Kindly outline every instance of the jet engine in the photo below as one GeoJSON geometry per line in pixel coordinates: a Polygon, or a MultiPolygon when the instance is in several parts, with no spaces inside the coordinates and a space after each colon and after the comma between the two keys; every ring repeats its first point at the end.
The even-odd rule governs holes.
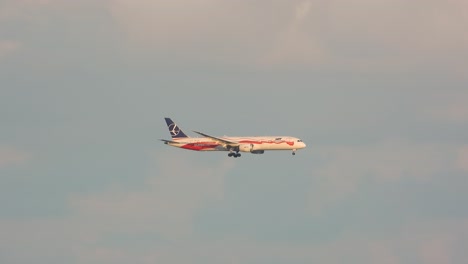
{"type": "Polygon", "coordinates": [[[253,144],[243,144],[239,145],[239,151],[244,152],[251,152],[253,150],[254,146],[253,144]]]}
{"type": "Polygon", "coordinates": [[[239,151],[244,152],[249,152],[253,154],[263,154],[264,152],[264,150],[260,150],[256,149],[254,144],[243,144],[239,145],[239,151]]]}

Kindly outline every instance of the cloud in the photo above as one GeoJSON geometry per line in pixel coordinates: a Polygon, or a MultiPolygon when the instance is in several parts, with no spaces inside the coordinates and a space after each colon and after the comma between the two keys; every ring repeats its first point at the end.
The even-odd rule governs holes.
{"type": "Polygon", "coordinates": [[[40,8],[51,6],[51,4],[60,4],[61,1],[57,0],[5,0],[0,3],[0,20],[13,20],[17,19],[26,20],[31,20],[31,15],[29,11],[40,8]]]}
{"type": "Polygon", "coordinates": [[[435,121],[435,122],[447,124],[464,124],[468,123],[468,106],[466,102],[468,101],[468,95],[467,91],[454,89],[448,89],[441,91],[436,91],[426,96],[426,100],[427,100],[419,110],[423,116],[431,122],[435,121]]]}
{"type": "Polygon", "coordinates": [[[310,17],[315,17],[319,15],[320,9],[323,5],[319,5],[312,1],[304,1],[296,4],[295,9],[295,13],[293,17],[287,24],[285,29],[279,28],[271,32],[276,36],[271,43],[267,44],[266,53],[258,62],[266,66],[292,65],[296,64],[322,64],[329,61],[329,52],[321,42],[320,35],[320,29],[319,25],[310,23],[310,17]]]}
{"type": "Polygon", "coordinates": [[[244,37],[252,36],[252,29],[248,26],[252,19],[252,15],[243,3],[211,0],[193,1],[156,1],[144,0],[130,1],[116,0],[111,2],[111,10],[116,22],[124,31],[127,35],[127,41],[130,47],[143,48],[144,53],[153,52],[162,53],[173,52],[173,59],[184,58],[192,58],[201,59],[209,55],[211,60],[216,60],[216,56],[232,59],[241,53],[234,49],[239,48],[246,48],[251,41],[244,37]],[[231,50],[234,54],[229,54],[231,50]]]}
{"type": "Polygon", "coordinates": [[[415,252],[419,258],[421,263],[433,264],[438,263],[459,263],[460,259],[465,257],[459,254],[459,252],[463,246],[462,245],[467,242],[468,228],[468,219],[447,219],[440,221],[426,221],[422,222],[417,226],[407,226],[393,242],[394,244],[401,243],[401,246],[415,252]]]}
{"type": "Polygon", "coordinates": [[[321,214],[326,207],[333,206],[342,201],[357,191],[362,180],[370,179],[384,183],[398,181],[405,178],[416,179],[422,181],[427,181],[434,175],[445,170],[453,160],[456,152],[454,148],[447,146],[439,145],[417,144],[404,141],[394,140],[371,146],[325,147],[316,151],[328,161],[323,166],[312,170],[311,173],[316,181],[309,195],[309,202],[310,208],[314,214],[321,214]],[[453,152],[453,157],[449,155],[453,152]]]}
{"type": "Polygon", "coordinates": [[[286,263],[343,263],[352,260],[357,263],[404,264],[410,259],[417,263],[459,263],[466,257],[457,253],[463,252],[463,245],[467,244],[468,226],[468,219],[450,219],[439,221],[423,221],[419,223],[405,226],[399,230],[382,236],[371,233],[346,233],[334,240],[317,243],[301,243],[258,241],[248,236],[232,235],[219,239],[212,239],[194,236],[186,239],[163,243],[151,242],[140,244],[134,241],[144,241],[144,236],[138,236],[135,240],[123,239],[118,242],[101,240],[96,244],[84,235],[81,229],[55,221],[48,220],[0,221],[0,233],[5,240],[0,241],[2,257],[4,261],[25,263],[34,261],[35,263],[66,262],[94,264],[95,263],[189,263],[269,263],[277,261],[286,263]]]}
{"type": "Polygon", "coordinates": [[[29,160],[31,156],[31,154],[25,151],[20,150],[16,148],[10,147],[0,147],[0,168],[22,164],[29,160]]]}
{"type": "Polygon", "coordinates": [[[457,255],[457,251],[462,250],[467,241],[468,223],[466,219],[446,220],[439,222],[430,221],[407,226],[391,234],[377,236],[373,234],[348,233],[334,240],[311,244],[301,243],[258,241],[248,236],[229,236],[219,240],[195,237],[168,243],[148,243],[131,246],[132,242],[122,241],[123,245],[110,241],[91,244],[77,229],[67,229],[63,226],[54,222],[32,221],[0,221],[0,234],[5,238],[16,238],[2,242],[2,250],[8,249],[3,256],[11,262],[20,262],[51,263],[46,261],[82,263],[92,264],[97,263],[221,263],[270,263],[274,262],[295,263],[343,263],[351,261],[358,263],[404,264],[410,259],[417,263],[459,263],[464,259],[462,255],[457,255]],[[11,252],[18,253],[15,257],[11,257],[11,252]]]}
{"type": "Polygon", "coordinates": [[[430,111],[433,118],[438,121],[442,121],[451,123],[456,124],[461,124],[468,123],[468,106],[465,99],[468,97],[460,97],[449,103],[438,107],[434,107],[430,111]]]}
{"type": "MultiPolygon", "coordinates": [[[[170,244],[193,237],[193,219],[200,210],[212,202],[223,199],[224,191],[224,176],[234,165],[234,161],[227,159],[216,165],[205,166],[190,159],[188,154],[180,152],[174,155],[157,153],[154,160],[155,167],[151,169],[145,182],[139,187],[132,188],[117,184],[97,193],[70,195],[68,203],[69,215],[52,218],[44,218],[7,220],[0,218],[0,235],[5,243],[0,243],[0,255],[11,262],[34,262],[38,263],[65,262],[75,259],[80,263],[108,263],[101,260],[115,263],[125,263],[132,262],[133,255],[118,247],[109,247],[101,244],[122,236],[126,240],[154,239],[156,244],[162,241],[170,244]],[[26,247],[28,252],[23,252],[26,247]]],[[[140,263],[147,263],[139,257],[140,263]]],[[[144,251],[146,255],[153,253],[144,251]]]]}
{"type": "Polygon", "coordinates": [[[21,43],[17,41],[11,40],[0,40],[0,59],[9,55],[12,54],[20,49],[21,45],[21,43]]]}
{"type": "Polygon", "coordinates": [[[274,64],[312,61],[320,57],[322,52],[315,42],[313,33],[309,32],[305,23],[307,17],[311,15],[312,11],[317,12],[312,6],[313,1],[262,1],[256,2],[240,1],[236,2],[208,0],[194,2],[190,1],[150,1],[146,0],[130,1],[115,0],[111,2],[112,13],[119,26],[126,32],[129,46],[133,51],[138,50],[142,52],[173,53],[173,58],[177,59],[182,58],[203,61],[213,61],[236,64],[245,64],[253,66],[274,64]]]}
{"type": "Polygon", "coordinates": [[[142,47],[144,52],[173,53],[174,58],[185,58],[262,66],[302,64],[352,68],[358,70],[374,71],[384,66],[388,69],[401,70],[414,69],[430,62],[447,70],[465,72],[468,66],[465,61],[460,59],[462,54],[467,55],[468,37],[463,26],[468,22],[465,14],[468,9],[468,5],[462,1],[429,2],[425,1],[382,0],[378,1],[361,0],[349,1],[344,0],[330,1],[318,0],[286,1],[260,1],[256,2],[242,1],[157,1],[141,0],[133,1],[113,0],[110,4],[114,18],[127,35],[130,46],[134,51],[142,47]]]}
{"type": "Polygon", "coordinates": [[[463,171],[468,172],[468,146],[463,146],[459,151],[458,155],[457,164],[458,168],[462,169],[463,171]]]}
{"type": "Polygon", "coordinates": [[[306,1],[299,3],[296,7],[296,11],[295,20],[300,21],[306,18],[309,14],[312,6],[312,2],[310,1],[306,1]]]}
{"type": "MultiPolygon", "coordinates": [[[[79,18],[81,13],[93,10],[111,14],[105,32],[122,32],[118,42],[130,56],[155,56],[161,59],[229,64],[265,68],[287,67],[296,65],[338,70],[377,72],[439,69],[462,77],[466,75],[468,64],[462,58],[468,54],[468,36],[463,25],[468,23],[467,15],[468,5],[462,1],[424,1],[382,0],[378,1],[362,0],[347,1],[343,0],[242,1],[210,0],[193,1],[143,0],[128,1],[122,0],[111,0],[100,3],[93,1],[82,1],[78,3],[71,1],[43,0],[15,1],[9,0],[2,4],[0,11],[0,20],[16,20],[43,25],[60,22],[56,16],[40,16],[45,12],[65,14],[72,13],[79,18]]],[[[77,20],[67,21],[67,26],[81,27],[77,20]]],[[[104,21],[95,21],[101,25],[104,21]]]]}
{"type": "Polygon", "coordinates": [[[461,43],[450,43],[455,38],[466,41],[468,36],[461,34],[463,30],[458,23],[466,19],[463,15],[464,11],[468,10],[468,5],[461,1],[439,2],[415,1],[409,2],[402,0],[383,0],[379,1],[363,0],[348,1],[344,0],[330,2],[328,8],[331,20],[332,30],[338,37],[348,39],[347,43],[352,45],[354,41],[371,44],[387,46],[397,49],[396,51],[415,52],[441,51],[451,47],[463,48],[461,43]],[[434,39],[435,36],[445,36],[441,39],[434,39]]]}
{"type": "MultiPolygon", "coordinates": [[[[448,263],[457,263],[461,257],[456,254],[468,241],[468,219],[444,219],[436,221],[429,219],[409,223],[392,232],[380,232],[361,230],[343,232],[340,236],[311,243],[304,241],[256,240],[252,234],[240,229],[238,234],[227,233],[223,236],[212,237],[199,232],[194,232],[192,225],[193,217],[204,207],[224,197],[224,176],[235,164],[231,158],[215,165],[205,166],[179,150],[175,155],[156,153],[154,168],[150,169],[143,185],[138,187],[114,186],[93,194],[76,194],[70,197],[69,214],[52,218],[0,220],[0,254],[5,262],[12,263],[127,263],[270,263],[274,262],[295,263],[343,263],[351,259],[358,263],[374,263],[395,264],[406,263],[409,258],[420,263],[439,263],[444,260],[448,263]]],[[[391,142],[372,147],[329,148],[325,155],[338,155],[340,159],[332,159],[321,171],[325,171],[333,165],[343,165],[352,174],[364,169],[364,165],[353,167],[349,154],[359,156],[353,160],[357,162],[374,154],[387,161],[370,168],[376,171],[398,164],[403,164],[413,177],[424,177],[428,171],[410,168],[409,162],[416,162],[415,166],[420,166],[422,162],[433,162],[437,156],[434,152],[444,150],[437,146],[409,146],[404,142],[391,142]],[[414,157],[427,151],[431,152],[422,158],[414,157]],[[394,154],[409,153],[395,159],[394,154]],[[408,163],[401,161],[409,157],[408,163]],[[384,151],[392,152],[385,155],[384,151]]],[[[405,175],[375,175],[377,179],[385,181],[397,179],[405,175]]],[[[380,159],[375,156],[371,161],[380,159]]]]}
{"type": "Polygon", "coordinates": [[[114,186],[100,193],[89,195],[74,195],[70,201],[75,217],[93,229],[103,231],[118,230],[123,233],[154,233],[170,239],[187,236],[192,232],[192,219],[199,209],[211,201],[223,199],[224,176],[233,165],[232,160],[227,160],[217,166],[207,167],[198,165],[190,161],[185,154],[180,153],[176,156],[166,155],[157,157],[158,169],[146,180],[144,189],[130,190],[122,186],[114,186]]]}
{"type": "Polygon", "coordinates": [[[453,236],[444,235],[440,236],[433,237],[426,240],[419,245],[419,250],[423,263],[431,264],[446,263],[454,263],[452,258],[453,254],[452,250],[453,246],[454,240],[453,236]]]}

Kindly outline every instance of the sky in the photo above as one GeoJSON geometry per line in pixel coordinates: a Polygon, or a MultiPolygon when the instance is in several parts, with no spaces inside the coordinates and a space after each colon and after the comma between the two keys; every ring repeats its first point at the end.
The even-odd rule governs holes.
{"type": "Polygon", "coordinates": [[[0,9],[0,263],[45,263],[98,264],[113,263],[330,263],[436,264],[465,262],[468,257],[468,77],[468,3],[462,0],[269,0],[248,1],[218,0],[101,0],[1,0],[0,9]],[[301,138],[308,146],[293,157],[289,151],[229,158],[224,152],[194,152],[168,147],[157,139],[170,137],[163,117],[171,117],[189,135],[192,129],[219,136],[288,135],[301,138]]]}

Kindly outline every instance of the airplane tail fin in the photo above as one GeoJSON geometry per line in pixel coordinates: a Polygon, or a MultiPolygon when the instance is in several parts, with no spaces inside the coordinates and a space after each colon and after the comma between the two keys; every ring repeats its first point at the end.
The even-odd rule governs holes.
{"type": "Polygon", "coordinates": [[[188,136],[178,127],[176,123],[174,123],[171,119],[166,117],[165,120],[168,127],[170,133],[173,139],[184,138],[188,138],[188,136]]]}

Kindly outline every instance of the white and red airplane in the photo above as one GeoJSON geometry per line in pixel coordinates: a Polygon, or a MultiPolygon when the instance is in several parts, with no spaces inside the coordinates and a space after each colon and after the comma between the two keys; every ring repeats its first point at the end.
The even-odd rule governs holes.
{"type": "Polygon", "coordinates": [[[306,145],[301,139],[287,136],[237,137],[217,137],[208,135],[200,132],[192,131],[203,136],[198,138],[189,137],[169,118],[165,118],[172,140],[160,139],[166,144],[175,147],[197,151],[229,151],[228,156],[237,158],[241,156],[240,152],[249,152],[253,154],[263,154],[267,150],[291,150],[293,155],[295,155],[296,150],[301,149],[306,147],[306,145]]]}

